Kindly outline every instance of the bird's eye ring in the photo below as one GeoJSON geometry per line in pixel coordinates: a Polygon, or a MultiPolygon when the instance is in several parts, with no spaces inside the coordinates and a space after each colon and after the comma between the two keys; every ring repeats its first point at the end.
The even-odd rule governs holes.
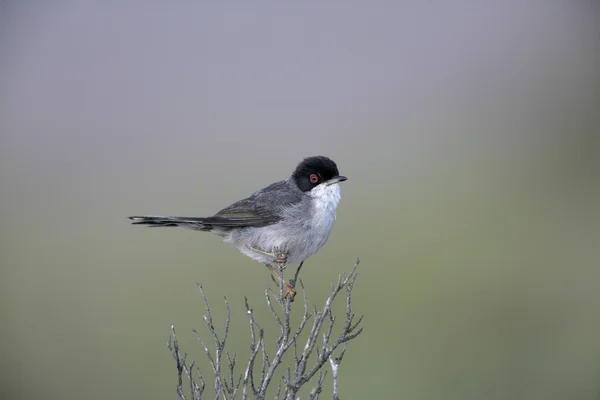
{"type": "Polygon", "coordinates": [[[319,179],[318,175],[314,174],[311,174],[309,178],[310,182],[313,183],[313,184],[318,182],[319,180],[319,179]]]}

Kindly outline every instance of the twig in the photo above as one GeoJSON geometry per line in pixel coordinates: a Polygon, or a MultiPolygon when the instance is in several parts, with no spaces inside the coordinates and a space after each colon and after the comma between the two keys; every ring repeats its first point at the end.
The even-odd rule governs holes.
{"type": "Polygon", "coordinates": [[[172,338],[169,338],[167,345],[176,362],[176,366],[178,374],[178,384],[176,392],[178,399],[185,400],[186,398],[183,389],[182,375],[185,374],[189,381],[190,385],[190,394],[194,400],[200,400],[205,387],[205,383],[198,368],[196,367],[198,378],[200,382],[200,387],[195,381],[192,375],[192,371],[194,370],[194,361],[190,366],[186,366],[186,353],[182,357],[180,350],[175,331],[174,326],[171,326],[172,338]]]}
{"type": "MultiPolygon", "coordinates": [[[[333,399],[339,399],[339,388],[338,384],[339,366],[345,354],[349,342],[362,333],[362,316],[357,319],[352,311],[351,295],[358,276],[357,271],[359,259],[350,273],[340,275],[336,284],[331,284],[331,293],[320,310],[314,305],[312,315],[309,311],[306,289],[303,282],[299,280],[304,302],[302,318],[297,327],[292,330],[291,323],[291,300],[284,298],[284,286],[280,284],[278,294],[268,287],[264,294],[269,309],[280,329],[275,348],[275,353],[271,359],[267,353],[263,330],[255,320],[253,310],[245,298],[245,308],[249,319],[250,337],[250,355],[243,371],[236,380],[236,354],[225,353],[227,361],[228,377],[222,376],[221,362],[229,330],[231,315],[228,302],[225,297],[227,315],[222,341],[215,330],[209,304],[202,287],[198,284],[206,312],[203,319],[213,339],[215,349],[213,353],[194,329],[194,331],[209,360],[215,380],[215,399],[235,399],[240,388],[242,399],[254,398],[264,400],[271,383],[289,349],[293,347],[293,362],[291,367],[287,367],[277,386],[276,399],[296,399],[298,391],[318,373],[317,383],[310,393],[310,399],[318,399],[323,389],[323,384],[328,372],[323,370],[324,365],[328,360],[332,370],[333,388],[333,399]],[[336,337],[332,337],[336,321],[332,309],[332,305],[341,289],[345,289],[346,299],[346,312],[342,332],[336,337]],[[300,353],[298,346],[298,339],[305,329],[311,317],[314,321],[300,353]],[[259,378],[255,374],[256,360],[260,352],[262,356],[259,378]],[[334,359],[333,354],[343,343],[343,347],[338,357],[334,359]],[[309,367],[308,363],[313,350],[315,354],[314,361],[309,367]],[[318,346],[319,337],[323,339],[318,346]]],[[[192,374],[195,365],[186,366],[186,355],[181,355],[173,326],[172,336],[169,340],[168,347],[176,361],[178,374],[177,399],[186,400],[183,388],[183,374],[189,379],[191,399],[200,400],[205,387],[204,379],[196,366],[198,385],[192,374]]],[[[283,282],[283,274],[280,270],[280,282],[283,282]]]]}
{"type": "Polygon", "coordinates": [[[288,389],[287,399],[294,399],[297,392],[301,386],[308,382],[330,357],[340,344],[345,343],[353,339],[362,333],[362,328],[356,330],[362,320],[361,316],[356,324],[352,323],[354,316],[352,312],[350,299],[355,282],[358,275],[357,270],[360,261],[357,260],[353,269],[348,275],[342,273],[339,277],[337,285],[332,285],[332,292],[321,311],[315,310],[315,315],[313,325],[303,351],[295,366],[295,379],[293,384],[288,389]],[[344,288],[346,288],[346,322],[342,331],[330,346],[329,344],[335,320],[331,311],[331,306],[337,295],[344,288]],[[313,350],[325,319],[329,319],[330,325],[323,337],[323,344],[321,349],[317,350],[318,355],[314,364],[310,370],[306,372],[308,359],[313,350]]]}
{"type": "Polygon", "coordinates": [[[323,370],[320,370],[319,373],[319,379],[318,379],[316,387],[311,390],[310,395],[310,399],[313,400],[318,400],[319,396],[322,391],[322,387],[324,379],[327,375],[327,371],[323,372],[323,370]]]}
{"type": "MultiPolygon", "coordinates": [[[[215,343],[215,354],[214,359],[207,346],[200,337],[196,330],[193,330],[204,349],[206,353],[215,375],[215,400],[219,398],[224,384],[221,375],[221,361],[228,334],[231,316],[229,305],[227,298],[224,299],[227,311],[227,315],[222,342],[219,338],[216,332],[213,322],[209,304],[201,284],[197,282],[197,285],[202,296],[204,302],[206,313],[203,317],[203,320],[207,327],[215,343]]],[[[226,393],[230,396],[234,389],[232,386],[231,391],[226,393]]]]}
{"type": "Polygon", "coordinates": [[[333,400],[339,400],[338,377],[338,369],[347,348],[348,343],[346,342],[338,358],[329,357],[329,361],[331,366],[333,379],[333,400]]]}

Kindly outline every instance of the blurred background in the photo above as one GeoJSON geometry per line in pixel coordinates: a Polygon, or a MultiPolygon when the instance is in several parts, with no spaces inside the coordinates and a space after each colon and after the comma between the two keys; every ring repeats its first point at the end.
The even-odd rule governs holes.
{"type": "MultiPolygon", "coordinates": [[[[201,319],[204,312],[195,281],[203,283],[218,325],[224,323],[223,295],[230,300],[233,322],[228,348],[244,360],[250,342],[242,298],[247,296],[272,341],[276,330],[264,303],[264,288],[271,283],[267,270],[211,235],[179,229],[155,230],[130,226],[126,216],[140,214],[205,216],[267,184],[287,177],[303,157],[320,154],[332,157],[349,180],[343,184],[336,225],[327,245],[306,263],[302,275],[311,303],[321,304],[339,273],[351,270],[357,256],[362,260],[354,301],[355,312],[365,315],[365,333],[351,344],[339,371],[342,398],[463,399],[598,399],[600,395],[600,11],[590,2],[452,2],[436,5],[425,2],[331,2],[327,4],[254,2],[33,2],[4,1],[0,9],[0,398],[174,399],[177,373],[166,343],[174,323],[182,346],[207,374],[209,366],[191,329],[208,338],[201,319]]],[[[326,381],[324,399],[331,395],[331,380],[326,381]]]]}

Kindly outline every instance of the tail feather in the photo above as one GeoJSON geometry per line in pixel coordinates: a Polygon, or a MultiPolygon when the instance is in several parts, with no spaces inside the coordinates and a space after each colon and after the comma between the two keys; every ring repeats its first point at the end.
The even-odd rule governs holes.
{"type": "Polygon", "coordinates": [[[212,226],[203,223],[204,218],[198,217],[185,217],[163,216],[132,216],[127,218],[132,220],[134,225],[142,225],[152,227],[177,227],[177,226],[190,229],[204,231],[211,231],[212,226]]]}

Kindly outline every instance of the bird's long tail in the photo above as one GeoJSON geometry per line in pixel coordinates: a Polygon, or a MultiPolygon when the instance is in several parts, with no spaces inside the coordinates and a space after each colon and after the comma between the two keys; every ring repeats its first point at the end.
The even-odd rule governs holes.
{"type": "Polygon", "coordinates": [[[132,216],[127,218],[132,220],[134,225],[143,225],[151,227],[181,227],[194,230],[205,231],[211,231],[212,226],[204,223],[205,218],[199,217],[187,217],[165,216],[132,216]]]}

